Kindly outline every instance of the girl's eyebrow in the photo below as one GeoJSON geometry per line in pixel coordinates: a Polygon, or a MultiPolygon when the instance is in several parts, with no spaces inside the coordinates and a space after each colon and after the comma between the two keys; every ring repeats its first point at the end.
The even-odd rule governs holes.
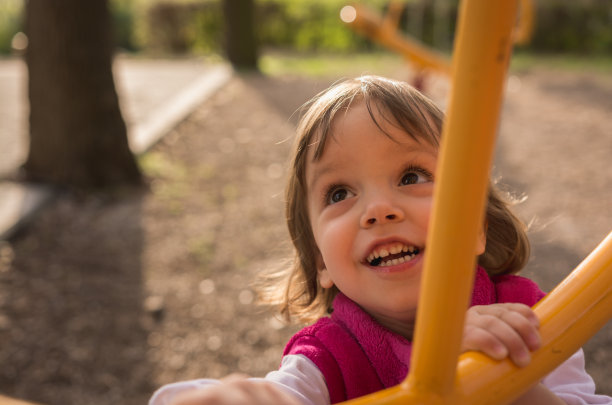
{"type": "Polygon", "coordinates": [[[333,162],[321,163],[321,161],[315,161],[310,163],[317,166],[312,167],[312,174],[311,178],[308,182],[307,186],[309,190],[313,189],[317,184],[319,179],[325,175],[329,173],[339,169],[337,162],[333,162]]]}

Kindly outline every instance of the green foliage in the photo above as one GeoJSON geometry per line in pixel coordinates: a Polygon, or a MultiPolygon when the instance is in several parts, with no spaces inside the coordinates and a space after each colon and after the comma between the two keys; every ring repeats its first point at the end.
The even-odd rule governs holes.
{"type": "MultiPolygon", "coordinates": [[[[368,39],[356,34],[339,20],[339,10],[350,2],[346,0],[256,0],[256,25],[259,43],[262,47],[288,49],[304,52],[313,51],[336,52],[377,50],[381,48],[368,39]]],[[[533,41],[525,48],[534,51],[603,53],[612,51],[612,2],[608,0],[533,0],[537,10],[533,41]]],[[[169,52],[222,52],[223,40],[223,27],[220,0],[130,0],[140,1],[141,7],[147,2],[145,43],[147,48],[169,52]],[[158,12],[160,8],[166,9],[163,13],[158,12]]],[[[449,0],[447,4],[425,0],[406,1],[406,7],[400,21],[400,27],[406,34],[446,51],[450,49],[456,21],[458,0],[449,0]]],[[[370,0],[361,2],[383,14],[388,0],[370,0]]]]}
{"type": "Polygon", "coordinates": [[[529,50],[551,52],[605,53],[612,52],[612,3],[608,0],[538,0],[536,4],[536,14],[535,31],[531,42],[528,46],[529,50]]]}
{"type": "Polygon", "coordinates": [[[144,17],[136,29],[139,43],[148,51],[159,53],[169,53],[178,54],[194,52],[203,53],[219,52],[223,32],[221,3],[217,1],[187,1],[167,0],[149,1],[145,3],[141,0],[141,4],[139,14],[144,17]]]}
{"type": "Polygon", "coordinates": [[[294,75],[314,77],[352,77],[364,74],[376,74],[386,76],[392,76],[399,71],[405,70],[406,62],[400,55],[387,51],[375,51],[377,52],[353,53],[349,56],[338,53],[328,53],[318,52],[314,53],[296,52],[268,52],[261,57],[260,64],[261,70],[267,75],[273,76],[278,75],[294,75]]]}
{"type": "Polygon", "coordinates": [[[528,71],[533,68],[551,71],[557,70],[600,73],[609,74],[612,70],[612,54],[598,54],[590,55],[586,59],[583,55],[577,54],[558,53],[552,54],[533,53],[528,51],[520,50],[513,54],[510,67],[513,72],[521,72],[528,71]]]}
{"type": "MultiPolygon", "coordinates": [[[[313,51],[317,50],[334,51],[345,51],[371,48],[371,42],[356,34],[341,22],[339,18],[340,9],[349,2],[342,0],[260,0],[258,4],[259,10],[257,18],[258,33],[262,44],[266,46],[286,48],[290,48],[301,51],[313,51]]],[[[381,10],[386,2],[381,0],[367,2],[369,6],[381,10]]]]}
{"type": "Polygon", "coordinates": [[[110,0],[110,8],[113,19],[113,27],[116,43],[119,48],[132,52],[140,50],[140,46],[136,42],[134,30],[135,26],[135,21],[136,15],[134,2],[130,0],[110,0]]]}
{"type": "MultiPolygon", "coordinates": [[[[223,53],[223,24],[221,0],[110,0],[117,46],[124,50],[169,53],[223,53]]],[[[324,52],[370,51],[381,48],[369,40],[355,33],[339,20],[339,12],[350,0],[256,0],[256,26],[259,44],[265,48],[289,49],[304,52],[313,51],[324,52]]],[[[612,0],[533,0],[536,10],[534,35],[526,50],[541,52],[569,52],[587,54],[604,54],[612,52],[612,0]]],[[[444,3],[427,0],[405,0],[406,8],[400,20],[400,27],[405,33],[443,50],[449,50],[455,28],[458,0],[448,0],[444,3]]],[[[23,0],[0,0],[0,54],[10,53],[12,36],[22,29],[22,16],[23,0]]],[[[388,0],[357,0],[374,10],[383,13],[388,0]]]]}
{"type": "Polygon", "coordinates": [[[199,53],[213,53],[220,52],[220,46],[223,42],[222,34],[223,30],[223,25],[221,15],[222,11],[220,2],[209,2],[205,7],[201,7],[193,17],[193,24],[190,26],[193,37],[193,49],[199,53]]]}
{"type": "Polygon", "coordinates": [[[11,43],[14,35],[22,30],[22,1],[18,0],[2,0],[0,3],[0,54],[9,54],[12,50],[11,43]]]}

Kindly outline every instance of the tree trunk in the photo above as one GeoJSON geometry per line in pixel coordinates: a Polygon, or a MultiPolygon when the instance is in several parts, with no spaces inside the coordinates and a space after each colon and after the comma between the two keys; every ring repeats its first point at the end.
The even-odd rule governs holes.
{"type": "Polygon", "coordinates": [[[26,57],[29,74],[30,126],[30,141],[29,154],[24,168],[27,179],[54,183],[66,186],[86,189],[141,184],[141,173],[128,146],[126,126],[121,114],[112,74],[113,43],[110,13],[107,0],[26,0],[26,29],[29,41],[26,57]]]}
{"type": "Polygon", "coordinates": [[[257,43],[255,33],[254,11],[255,7],[253,0],[223,0],[223,10],[225,22],[226,48],[226,53],[229,60],[236,69],[243,70],[257,70],[257,62],[258,58],[257,43]]]}

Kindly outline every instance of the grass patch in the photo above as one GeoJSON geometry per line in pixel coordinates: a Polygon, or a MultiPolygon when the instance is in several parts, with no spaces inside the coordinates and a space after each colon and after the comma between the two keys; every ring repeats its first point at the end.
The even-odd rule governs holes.
{"type": "MultiPolygon", "coordinates": [[[[399,55],[389,52],[381,51],[369,53],[324,54],[305,54],[290,52],[278,52],[273,51],[263,53],[260,59],[260,67],[263,73],[272,76],[294,75],[319,78],[332,77],[336,78],[356,76],[369,73],[385,76],[392,76],[398,71],[410,69],[410,65],[399,55]]],[[[587,56],[567,54],[538,54],[523,52],[515,52],[511,61],[511,71],[519,73],[533,69],[542,69],[566,71],[584,71],[596,73],[612,73],[612,55],[591,55],[587,56]]]]}
{"type": "Polygon", "coordinates": [[[176,180],[183,180],[187,174],[187,169],[179,162],[173,161],[159,152],[152,151],[140,156],[138,160],[143,173],[148,176],[176,180]]]}
{"type": "Polygon", "coordinates": [[[189,253],[194,260],[203,268],[208,267],[213,260],[216,251],[215,248],[215,235],[213,231],[208,231],[210,232],[203,231],[199,237],[190,239],[187,243],[189,253]]]}
{"type": "Polygon", "coordinates": [[[399,55],[388,52],[335,54],[323,54],[276,52],[265,52],[260,59],[260,67],[263,73],[272,76],[293,75],[319,78],[326,77],[352,77],[364,74],[390,75],[400,69],[409,69],[409,67],[399,55]]]}
{"type": "Polygon", "coordinates": [[[603,54],[593,55],[559,54],[538,54],[522,52],[515,52],[511,62],[511,70],[517,72],[527,71],[531,69],[537,69],[567,71],[575,72],[577,71],[599,73],[612,73],[612,55],[607,55],[603,54]]]}

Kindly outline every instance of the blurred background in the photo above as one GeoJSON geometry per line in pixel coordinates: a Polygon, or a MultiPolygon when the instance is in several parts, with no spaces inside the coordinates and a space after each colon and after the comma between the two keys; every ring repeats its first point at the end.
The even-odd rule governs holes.
{"type": "MultiPolygon", "coordinates": [[[[174,56],[224,54],[224,34],[222,1],[156,0],[109,0],[108,5],[111,11],[115,46],[119,53],[174,56]]],[[[299,52],[341,53],[371,51],[378,47],[366,38],[355,34],[338,22],[339,11],[347,2],[332,0],[256,0],[252,13],[257,25],[256,44],[261,50],[265,62],[267,51],[276,50],[299,52]]],[[[603,0],[538,0],[534,4],[537,21],[530,42],[519,51],[543,53],[568,53],[578,55],[608,55],[612,50],[612,35],[610,28],[610,2],[603,0]]],[[[458,1],[452,0],[413,0],[405,2],[400,28],[425,43],[445,51],[451,51],[458,1]]],[[[20,0],[3,0],[0,11],[0,54],[10,55],[24,46],[23,36],[18,34],[24,30],[24,2],[20,0]]],[[[383,12],[388,2],[383,0],[370,0],[366,5],[383,12]]]]}
{"type": "MultiPolygon", "coordinates": [[[[349,27],[339,17],[347,2],[334,0],[62,0],[0,0],[0,365],[0,405],[12,404],[7,397],[43,404],[144,404],[159,385],[202,376],[217,378],[236,371],[260,377],[278,366],[283,347],[296,328],[280,321],[272,310],[258,306],[254,281],[261,272],[284,265],[291,251],[283,216],[283,191],[287,159],[301,104],[337,80],[370,72],[412,82],[444,108],[450,80],[442,71],[421,71],[411,60],[349,27]]],[[[534,254],[524,273],[550,291],[612,230],[612,170],[608,169],[612,139],[612,3],[607,0],[533,0],[529,40],[516,45],[507,83],[493,176],[521,203],[515,208],[529,225],[534,254]]],[[[412,0],[399,3],[395,35],[417,41],[444,60],[451,58],[458,0],[412,0]]],[[[609,365],[612,361],[612,329],[609,322],[585,347],[588,369],[602,394],[612,395],[609,365]]],[[[360,2],[381,19],[392,7],[387,0],[360,2]]]]}

